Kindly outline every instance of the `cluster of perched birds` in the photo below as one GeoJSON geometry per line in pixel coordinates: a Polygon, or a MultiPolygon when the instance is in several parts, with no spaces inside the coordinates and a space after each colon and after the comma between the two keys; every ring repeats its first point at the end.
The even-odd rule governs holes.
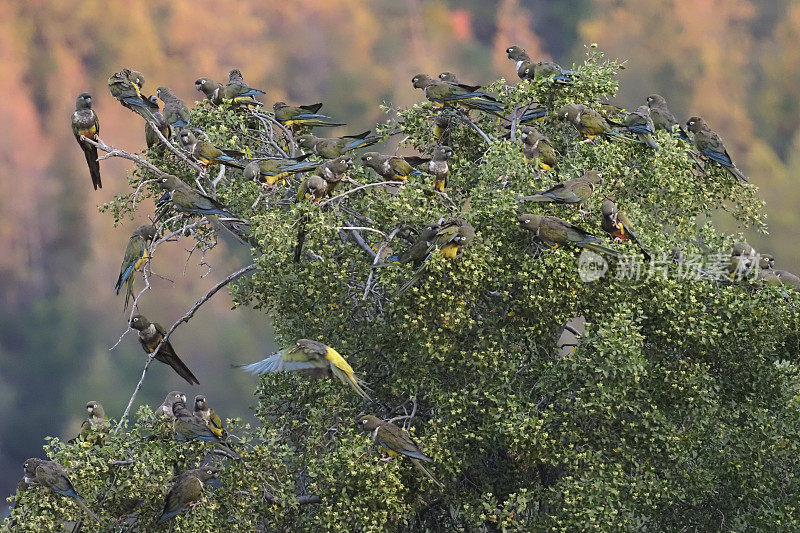
{"type": "MultiPolygon", "coordinates": [[[[722,166],[739,180],[747,181],[726,150],[722,139],[697,115],[683,125],[671,113],[663,96],[654,94],[632,112],[605,103],[597,109],[573,102],[553,111],[533,103],[511,116],[505,114],[505,104],[479,86],[463,84],[452,72],[444,72],[435,78],[421,73],[413,77],[411,84],[442,109],[435,113],[430,124],[436,144],[429,155],[401,156],[370,151],[361,155],[361,163],[388,182],[405,182],[414,176],[432,175],[434,193],[446,194],[450,160],[453,155],[450,133],[454,116],[468,118],[473,110],[518,127],[524,155],[542,173],[558,168],[560,155],[546,135],[536,128],[537,121],[547,118],[569,124],[587,143],[599,138],[638,142],[649,150],[660,150],[654,134],[662,129],[698,151],[698,157],[722,166]]],[[[306,152],[297,157],[277,156],[247,160],[242,152],[220,148],[203,139],[203,132],[192,128],[190,109],[169,87],[158,87],[155,97],[143,94],[144,76],[138,71],[123,68],[107,80],[112,97],[145,119],[145,136],[149,150],[162,146],[177,132],[177,149],[202,168],[218,164],[240,169],[244,177],[271,188],[296,174],[307,174],[298,188],[297,200],[317,203],[330,196],[354,164],[350,153],[382,140],[370,131],[343,137],[318,137],[309,131],[314,127],[343,126],[320,112],[322,104],[293,106],[276,101],[271,114],[261,113],[262,103],[255,98],[266,93],[247,84],[238,68],[230,71],[227,85],[205,77],[195,80],[195,88],[203,94],[208,106],[225,106],[266,117],[285,131],[287,140],[306,152]]],[[[292,345],[261,361],[241,367],[256,374],[293,371],[315,376],[335,376],[366,400],[370,400],[366,386],[339,352],[322,342],[302,338],[292,345]]],[[[406,250],[385,259],[384,263],[412,263],[416,269],[414,276],[394,293],[398,296],[422,275],[428,258],[437,252],[447,259],[456,259],[475,237],[475,229],[463,218],[441,218],[420,229],[406,250]]],[[[202,396],[196,396],[193,412],[186,407],[186,394],[173,390],[155,412],[171,420],[177,437],[225,444],[227,435],[220,419],[202,396]]],[[[520,227],[531,232],[538,244],[545,247],[574,246],[613,256],[620,254],[591,232],[554,216],[522,213],[517,219],[520,227]]],[[[244,220],[212,196],[167,173],[156,180],[164,195],[157,204],[162,210],[172,205],[178,212],[246,224],[244,220]]],[[[403,428],[372,415],[359,415],[357,425],[391,455],[405,455],[438,486],[442,486],[421,463],[432,461],[403,428]]],[[[162,325],[136,313],[129,321],[145,351],[172,368],[191,385],[200,383],[173,348],[162,325]]],[[[88,92],[78,96],[71,128],[85,155],[94,189],[102,187],[98,157],[99,123],[88,92]]],[[[603,178],[601,172],[592,170],[520,199],[524,201],[575,205],[579,210],[603,178]]],[[[167,496],[159,523],[172,518],[201,495],[203,484],[219,475],[217,467],[203,466],[180,474],[167,496]]],[[[159,234],[154,224],[137,227],[128,241],[116,286],[117,293],[126,286],[125,309],[131,297],[135,273],[148,259],[150,242],[159,234]]],[[[740,273],[760,266],[760,277],[770,283],[800,287],[800,279],[788,272],[774,269],[772,256],[758,256],[746,242],[734,245],[729,271],[740,273]]],[[[576,73],[549,61],[533,61],[521,46],[512,46],[505,50],[522,80],[553,79],[553,86],[573,84],[576,73]]],[[[52,489],[56,493],[81,500],[60,464],[31,458],[25,463],[26,481],[52,489]]],[[[647,259],[651,252],[638,240],[629,218],[607,197],[601,204],[601,228],[613,242],[633,241],[647,259]]],[[[97,402],[88,402],[86,419],[77,440],[103,443],[98,435],[105,426],[103,407],[97,402]]],[[[682,251],[672,250],[674,261],[681,262],[682,251]]]]}

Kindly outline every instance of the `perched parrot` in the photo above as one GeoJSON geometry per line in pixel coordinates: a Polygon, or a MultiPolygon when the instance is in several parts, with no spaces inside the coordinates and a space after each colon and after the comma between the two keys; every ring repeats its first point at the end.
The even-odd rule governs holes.
{"type": "Polygon", "coordinates": [[[505,105],[479,89],[481,87],[454,84],[438,80],[424,74],[417,74],[412,79],[413,87],[424,90],[427,100],[441,105],[460,104],[470,109],[475,109],[500,115],[505,105]]]}
{"type": "Polygon", "coordinates": [[[108,84],[111,95],[119,101],[125,107],[139,114],[147,121],[157,122],[153,114],[152,105],[148,98],[142,95],[140,89],[144,82],[142,77],[140,77],[138,72],[128,69],[124,69],[114,74],[108,79],[108,84]]]}
{"type": "Polygon", "coordinates": [[[98,117],[91,107],[92,103],[92,96],[88,93],[82,93],[77,97],[76,104],[76,109],[71,118],[72,131],[76,139],[84,154],[89,169],[92,182],[94,189],[102,188],[97,148],[89,143],[81,140],[81,136],[94,140],[98,137],[100,127],[98,117]]]}
{"type": "Polygon", "coordinates": [[[419,175],[422,173],[413,164],[425,161],[425,158],[417,158],[413,159],[409,157],[383,155],[377,152],[367,152],[362,155],[361,160],[364,166],[372,169],[384,179],[388,181],[407,181],[410,174],[419,175]]]}
{"type": "Polygon", "coordinates": [[[236,365],[244,370],[256,374],[286,371],[317,372],[321,369],[327,374],[335,376],[341,381],[352,388],[357,394],[366,400],[372,400],[365,391],[365,383],[355,375],[353,369],[341,355],[333,348],[321,342],[307,339],[299,339],[294,345],[284,349],[260,361],[245,365],[236,365]]]}
{"type": "Polygon", "coordinates": [[[523,152],[526,158],[533,161],[542,170],[547,171],[552,169],[557,166],[558,162],[557,154],[550,141],[546,136],[539,132],[536,128],[526,126],[521,129],[521,138],[523,145],[523,152]]]}
{"type": "Polygon", "coordinates": [[[612,200],[608,199],[601,204],[601,211],[603,218],[601,222],[601,227],[611,238],[614,242],[622,242],[628,240],[633,240],[639,247],[647,260],[651,257],[650,251],[641,243],[632,228],[632,225],[625,213],[618,211],[616,204],[612,200]]]}
{"type": "MultiPolygon", "coordinates": [[[[391,295],[390,299],[397,298],[417,282],[423,275],[427,265],[426,260],[438,249],[440,254],[447,259],[452,260],[457,258],[463,250],[463,248],[474,240],[475,234],[474,226],[459,217],[437,223],[436,234],[432,239],[421,241],[430,244],[424,253],[421,245],[412,253],[416,256],[420,256],[425,253],[422,263],[410,278],[391,295]]],[[[422,231],[420,237],[428,237],[427,231],[422,231]]],[[[415,242],[407,252],[412,251],[417,243],[415,242]]],[[[394,256],[387,259],[390,263],[394,256]]],[[[414,257],[415,265],[419,262],[414,257]]]]}
{"type": "Polygon", "coordinates": [[[323,138],[317,137],[312,134],[301,135],[297,139],[298,145],[311,153],[327,159],[334,159],[351,151],[360,148],[372,145],[380,141],[380,137],[370,135],[372,130],[368,130],[357,135],[339,137],[337,138],[323,138]]]}
{"type": "Polygon", "coordinates": [[[623,123],[627,130],[635,134],[639,140],[651,149],[659,149],[660,147],[653,137],[655,130],[654,124],[651,118],[648,106],[642,105],[626,116],[623,123]]]}
{"type": "Polygon", "coordinates": [[[182,441],[194,440],[207,441],[215,441],[222,442],[224,439],[209,427],[201,417],[194,414],[187,409],[185,402],[181,401],[175,401],[172,406],[174,415],[173,428],[177,438],[182,441]]]}
{"type": "Polygon", "coordinates": [[[593,140],[600,135],[613,135],[617,134],[612,128],[605,118],[595,111],[585,105],[579,104],[566,104],[559,109],[556,113],[557,119],[571,123],[578,132],[588,140],[593,140]]]}
{"type": "Polygon", "coordinates": [[[174,403],[180,401],[186,404],[187,398],[185,394],[179,391],[170,391],[167,395],[161,405],[156,409],[154,414],[158,417],[165,417],[169,419],[174,419],[173,408],[174,403]]]}
{"type": "Polygon", "coordinates": [[[313,172],[324,179],[326,183],[325,195],[330,196],[340,181],[344,178],[347,171],[353,167],[352,157],[346,155],[326,161],[313,172]]]}
{"type": "Polygon", "coordinates": [[[407,456],[416,467],[440,488],[445,488],[420,462],[433,462],[431,458],[425,455],[420,447],[405,430],[391,422],[382,420],[375,415],[359,415],[357,421],[358,427],[362,430],[369,433],[372,441],[383,449],[392,457],[399,455],[407,456]]]}
{"type": "Polygon", "coordinates": [[[744,182],[748,181],[747,177],[738,169],[727,152],[721,139],[717,133],[710,129],[704,120],[700,117],[695,116],[690,118],[687,122],[688,129],[693,135],[693,141],[701,153],[711,160],[721,165],[733,175],[744,182]]]}
{"type": "Polygon", "coordinates": [[[227,431],[223,427],[222,421],[213,409],[209,407],[205,396],[201,395],[196,395],[194,401],[194,415],[202,418],[210,430],[221,439],[226,439],[228,435],[227,431]]]}
{"type": "Polygon", "coordinates": [[[275,117],[282,125],[287,126],[297,125],[302,126],[324,126],[328,127],[341,126],[346,125],[342,123],[336,123],[328,122],[325,120],[332,117],[317,113],[323,104],[321,103],[307,105],[303,105],[296,107],[287,105],[285,102],[276,102],[273,106],[275,117]]]}
{"type": "Polygon", "coordinates": [[[460,81],[456,74],[449,71],[446,71],[439,74],[438,78],[442,81],[450,83],[457,85],[461,85],[460,81]]]}
{"type": "Polygon", "coordinates": [[[432,129],[432,135],[437,144],[444,145],[449,145],[451,141],[451,132],[453,128],[452,123],[453,116],[445,110],[440,110],[436,112],[433,120],[432,129]]]}
{"type": "Polygon", "coordinates": [[[526,68],[529,67],[532,62],[530,57],[524,49],[516,45],[513,45],[506,49],[507,57],[515,62],[515,66],[518,75],[521,79],[525,79],[524,73],[526,68]]]}
{"type": "Polygon", "coordinates": [[[232,69],[229,73],[229,83],[225,86],[221,88],[221,100],[228,101],[238,105],[262,105],[261,103],[254,100],[254,96],[267,94],[261,90],[250,87],[243,79],[242,75],[239,69],[232,69]]]}
{"type": "Polygon", "coordinates": [[[521,200],[525,201],[544,202],[549,202],[561,204],[581,204],[591,197],[597,184],[602,182],[602,174],[596,170],[591,170],[576,178],[569,179],[535,195],[522,197],[521,200]]]}
{"type": "MultiPolygon", "coordinates": [[[[146,353],[150,354],[158,347],[167,331],[161,324],[150,322],[147,318],[142,315],[134,315],[131,319],[130,326],[138,331],[138,338],[143,349],[146,353]]],[[[191,385],[200,383],[197,379],[176,353],[169,340],[165,340],[161,345],[155,357],[159,361],[172,367],[174,371],[191,385]]]]}
{"type": "Polygon", "coordinates": [[[168,198],[179,211],[188,213],[206,215],[217,215],[228,218],[237,219],[227,208],[216,200],[195,190],[174,175],[168,175],[158,180],[158,185],[169,194],[168,198]]]}
{"type": "Polygon", "coordinates": [[[666,101],[663,96],[656,94],[652,94],[646,99],[650,112],[650,116],[654,125],[657,130],[665,130],[671,133],[675,133],[679,138],[687,142],[691,142],[687,133],[669,109],[666,101]],[[677,125],[677,130],[674,129],[677,125]]]}
{"type": "Polygon", "coordinates": [[[208,141],[199,141],[192,131],[183,129],[180,133],[180,140],[183,147],[202,165],[206,166],[217,163],[243,169],[245,165],[236,159],[243,157],[244,153],[233,150],[223,150],[218,148],[208,141]]]}
{"type": "Polygon", "coordinates": [[[176,96],[170,88],[165,86],[157,87],[157,96],[164,104],[164,109],[163,116],[169,125],[179,130],[187,127],[190,122],[190,113],[189,109],[183,100],[176,96]]]}
{"type": "MultiPolygon", "coordinates": [[[[155,110],[153,110],[153,114],[156,120],[155,124],[166,139],[170,139],[172,134],[172,128],[167,122],[162,113],[158,109],[158,105],[156,96],[150,96],[149,99],[151,103],[155,106],[155,110]]],[[[153,123],[149,122],[145,122],[145,137],[148,148],[151,149],[156,146],[157,146],[160,140],[154,129],[153,123]]]]}
{"type": "Polygon", "coordinates": [[[521,75],[518,70],[518,74],[523,79],[533,80],[539,78],[552,78],[556,83],[563,84],[571,84],[573,71],[564,69],[556,63],[549,61],[530,61],[523,64],[521,68],[521,75]]]}
{"type": "Polygon", "coordinates": [[[621,256],[619,252],[599,245],[600,239],[580,228],[555,217],[529,214],[523,214],[518,216],[518,222],[521,227],[533,233],[537,241],[551,248],[556,248],[562,245],[574,245],[596,252],[605,253],[615,256],[621,256]]]}
{"type": "Polygon", "coordinates": [[[97,445],[102,444],[105,438],[105,433],[106,425],[104,409],[100,403],[96,401],[91,401],[86,404],[86,408],[88,415],[86,419],[82,422],[79,436],[67,441],[71,444],[76,442],[79,438],[97,445]]]}
{"type": "Polygon", "coordinates": [[[774,258],[769,254],[762,254],[759,260],[759,271],[758,278],[766,284],[774,286],[787,286],[797,291],[800,291],[800,277],[792,273],[785,270],[778,270],[774,269],[774,258]]]}
{"type": "Polygon", "coordinates": [[[730,280],[741,279],[748,275],[751,271],[758,263],[757,253],[755,249],[745,241],[738,241],[733,244],[730,258],[726,267],[730,280]]]}
{"type": "Polygon", "coordinates": [[[415,240],[408,249],[401,253],[390,256],[386,260],[387,263],[398,262],[402,264],[413,262],[415,267],[419,267],[431,254],[435,247],[435,243],[440,227],[439,222],[432,222],[420,231],[415,240]]]}
{"type": "Polygon", "coordinates": [[[135,271],[141,268],[148,259],[148,243],[154,239],[156,235],[156,228],[152,225],[141,225],[136,229],[128,240],[115,289],[117,296],[124,283],[126,287],[125,305],[123,309],[127,309],[133,289],[135,275],[135,271]]]}
{"type": "Polygon", "coordinates": [[[447,180],[449,172],[448,160],[454,155],[451,147],[441,145],[434,147],[431,158],[423,163],[423,168],[435,177],[434,188],[436,191],[444,193],[447,184],[447,180]]]}
{"type": "Polygon", "coordinates": [[[223,86],[214,80],[204,77],[202,77],[195,80],[195,87],[197,91],[202,92],[205,96],[213,105],[217,106],[222,104],[222,92],[223,86]]]}
{"type": "Polygon", "coordinates": [[[180,475],[166,496],[165,501],[164,510],[156,522],[156,525],[163,523],[174,518],[190,504],[199,500],[202,494],[202,490],[205,483],[214,478],[218,478],[218,468],[211,466],[205,466],[199,468],[186,471],[180,475]]]}
{"type": "Polygon", "coordinates": [[[77,504],[94,520],[99,523],[100,521],[94,512],[90,510],[83,500],[82,496],[78,494],[68,477],[63,467],[57,462],[44,460],[37,458],[29,458],[24,462],[25,476],[29,479],[35,479],[38,484],[60,495],[74,498],[77,504]]]}
{"type": "Polygon", "coordinates": [[[272,186],[276,183],[289,177],[294,174],[316,169],[321,163],[305,160],[309,154],[294,159],[288,158],[263,159],[249,162],[244,169],[244,175],[245,179],[259,181],[262,177],[268,186],[272,186]]]}
{"type": "Polygon", "coordinates": [[[308,200],[313,203],[317,203],[324,198],[327,191],[328,185],[324,178],[316,174],[312,174],[305,179],[299,186],[297,196],[297,201],[308,200]]]}

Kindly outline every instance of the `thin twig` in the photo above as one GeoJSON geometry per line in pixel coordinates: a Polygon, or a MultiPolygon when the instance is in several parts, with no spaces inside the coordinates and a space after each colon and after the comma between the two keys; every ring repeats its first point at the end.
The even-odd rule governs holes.
{"type": "Polygon", "coordinates": [[[395,180],[393,181],[385,181],[373,183],[366,184],[344,192],[336,196],[327,199],[320,202],[319,205],[322,206],[340,198],[347,196],[353,193],[366,188],[384,185],[394,185],[401,186],[406,182],[400,181],[395,180]]]}
{"type": "Polygon", "coordinates": [[[473,121],[459,113],[454,115],[454,116],[467,124],[471,127],[484,139],[487,144],[492,144],[492,139],[477,126],[473,121]]]}
{"type": "MultiPolygon", "coordinates": [[[[379,247],[373,261],[373,267],[380,261],[380,256],[386,246],[390,244],[390,243],[399,231],[402,226],[396,228],[391,232],[383,243],[379,247]]],[[[365,289],[361,300],[366,300],[367,296],[369,292],[374,274],[375,269],[370,267],[370,271],[367,280],[365,284],[365,289]]]]}
{"type": "Polygon", "coordinates": [[[136,396],[142,387],[147,371],[155,356],[164,344],[168,341],[171,334],[180,324],[188,322],[194,315],[197,310],[223,287],[245,274],[258,268],[256,264],[251,264],[231,274],[215,285],[192,306],[187,313],[182,316],[173,324],[162,338],[154,350],[149,354],[141,376],[123,414],[120,419],[114,432],[119,431],[127,418],[136,396]]]}
{"type": "Polygon", "coordinates": [[[379,234],[386,239],[387,235],[384,232],[370,227],[360,226],[344,226],[336,228],[338,230],[342,230],[353,231],[351,230],[360,231],[368,231],[373,232],[379,234]]]}

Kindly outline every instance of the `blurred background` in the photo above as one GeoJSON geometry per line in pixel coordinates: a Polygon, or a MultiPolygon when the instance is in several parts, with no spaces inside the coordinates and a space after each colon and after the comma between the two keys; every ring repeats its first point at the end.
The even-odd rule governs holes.
{"type": "MultiPolygon", "coordinates": [[[[188,103],[200,98],[192,83],[202,75],[226,82],[228,69],[238,66],[252,86],[267,89],[266,104],[281,100],[296,104],[324,101],[326,111],[350,125],[336,133],[359,133],[383,119],[378,104],[407,105],[423,98],[409,83],[414,73],[452,70],[468,83],[486,83],[500,76],[516,83],[515,71],[503,50],[512,43],[522,45],[533,58],[551,58],[565,66],[583,61],[584,45],[596,42],[609,58],[627,59],[616,104],[636,108],[653,91],[664,95],[680,120],[699,113],[723,137],[734,160],[760,189],[768,209],[769,236],[748,236],[757,249],[777,253],[777,267],[800,271],[800,242],[797,238],[800,158],[800,0],[561,0],[373,0],[320,0],[221,2],[206,0],[100,1],[0,0],[0,115],[6,123],[0,134],[0,495],[10,494],[21,475],[24,458],[40,455],[44,436],[75,437],[89,400],[101,400],[109,416],[119,417],[140,375],[145,356],[132,331],[112,350],[126,324],[122,295],[115,297],[113,290],[126,241],[145,216],[113,229],[111,217],[98,213],[97,206],[126,190],[127,162],[102,161],[103,190],[93,192],[84,159],[70,131],[69,120],[77,93],[91,91],[105,142],[136,152],[144,148],[143,121],[111,99],[105,82],[110,74],[126,66],[145,73],[147,94],[166,84],[188,103]]],[[[205,395],[220,415],[248,417],[256,379],[229,368],[230,363],[254,361],[274,349],[268,318],[256,310],[230,310],[231,300],[223,290],[171,338],[176,349],[202,383],[190,388],[167,367],[155,361],[136,404],[158,405],[170,389],[205,395]]],[[[141,312],[168,327],[216,282],[249,261],[242,247],[219,246],[206,259],[212,270],[199,266],[199,255],[186,260],[188,243],[162,245],[154,262],[154,290],[141,299],[141,312]]]]}

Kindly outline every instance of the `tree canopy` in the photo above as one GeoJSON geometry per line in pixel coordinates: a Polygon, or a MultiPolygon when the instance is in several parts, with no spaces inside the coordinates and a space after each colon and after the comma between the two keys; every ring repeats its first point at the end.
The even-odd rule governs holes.
{"type": "MultiPolygon", "coordinates": [[[[362,165],[346,172],[347,178],[318,202],[297,193],[307,177],[289,176],[269,188],[230,166],[198,172],[174,136],[172,150],[156,144],[129,178],[132,192],[101,208],[118,220],[162,197],[161,177],[171,173],[193,188],[200,187],[236,217],[183,215],[160,203],[157,246],[170,246],[167,235],[213,247],[227,226],[250,244],[255,270],[230,286],[237,306],[255,306],[271,318],[282,347],[307,337],[335,348],[369,387],[369,402],[338,381],[289,372],[265,375],[257,389],[259,428],[228,419],[230,454],[216,455],[209,444],[177,441],[167,420],[154,418],[147,406],[96,446],[88,437],[72,444],[50,439],[44,451],[66,468],[73,484],[109,531],[151,530],[175,476],[205,463],[220,465],[219,484],[206,487],[200,504],[176,517],[173,531],[387,531],[431,531],[755,529],[797,529],[798,417],[798,293],[786,286],[710,274],[729,258],[736,236],[718,231],[712,217],[728,216],[743,226],[763,227],[765,214],[755,186],[741,182],[668,131],[655,132],[659,150],[648,149],[632,135],[616,134],[586,142],[554,113],[567,103],[597,108],[616,94],[618,65],[590,47],[585,61],[573,68],[566,85],[551,77],[488,86],[511,119],[424,101],[406,109],[385,108],[387,119],[377,130],[384,139],[399,135],[405,148],[429,155],[441,139],[433,125],[443,118],[452,155],[445,193],[435,191],[430,173],[412,173],[406,183],[386,180],[362,165]],[[594,281],[583,281],[581,266],[588,252],[567,245],[548,250],[517,222],[521,213],[554,216],[598,236],[602,234],[600,204],[609,197],[626,213],[651,256],[649,261],[632,242],[601,242],[622,257],[606,254],[609,272],[594,281]],[[433,462],[425,464],[442,488],[401,457],[384,463],[382,450],[355,423],[367,412],[406,428],[433,462]],[[444,220],[467,221],[475,236],[452,257],[433,246],[423,262],[388,263],[390,255],[407,251],[427,225],[444,220]],[[521,198],[594,169],[604,176],[580,211],[572,205],[520,202],[521,198]],[[558,152],[558,168],[546,171],[523,155],[518,116],[536,103],[548,116],[535,124],[558,152]],[[558,349],[563,326],[579,316],[586,322],[575,349],[558,349]],[[674,247],[703,264],[672,260],[674,247]]],[[[279,126],[267,113],[206,101],[192,108],[190,126],[215,146],[254,158],[299,155],[293,130],[279,126]]],[[[10,518],[23,530],[57,530],[65,519],[93,524],[69,498],[22,486],[10,518]]]]}

